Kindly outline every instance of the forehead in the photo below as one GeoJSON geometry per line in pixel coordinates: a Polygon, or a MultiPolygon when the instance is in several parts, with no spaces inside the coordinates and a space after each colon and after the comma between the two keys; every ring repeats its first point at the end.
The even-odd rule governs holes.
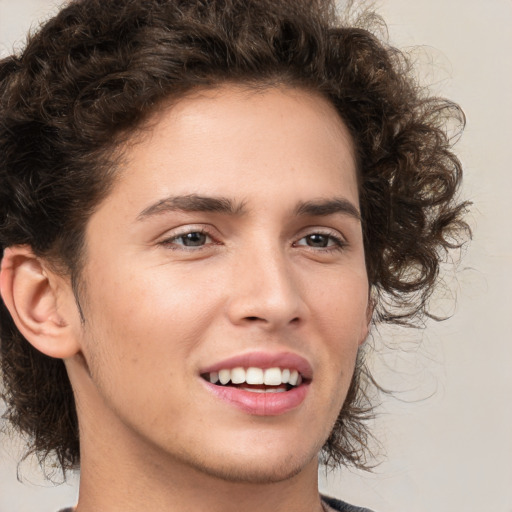
{"type": "Polygon", "coordinates": [[[116,190],[140,202],[140,206],[160,197],[190,194],[233,197],[245,201],[244,195],[260,198],[286,192],[287,196],[295,195],[297,200],[307,200],[313,196],[325,196],[328,188],[340,188],[356,202],[358,197],[354,148],[350,134],[338,113],[329,101],[319,94],[301,89],[277,87],[256,90],[237,85],[226,85],[215,89],[194,91],[182,99],[164,104],[125,147],[118,180],[106,203],[116,199],[116,190]]]}

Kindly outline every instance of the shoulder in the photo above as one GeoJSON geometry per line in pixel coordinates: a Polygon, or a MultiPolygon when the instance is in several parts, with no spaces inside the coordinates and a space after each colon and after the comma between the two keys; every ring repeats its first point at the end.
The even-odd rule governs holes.
{"type": "Polygon", "coordinates": [[[371,510],[364,508],[354,506],[347,503],[343,501],[328,497],[322,496],[323,502],[329,506],[333,510],[339,512],[372,512],[371,510]]]}

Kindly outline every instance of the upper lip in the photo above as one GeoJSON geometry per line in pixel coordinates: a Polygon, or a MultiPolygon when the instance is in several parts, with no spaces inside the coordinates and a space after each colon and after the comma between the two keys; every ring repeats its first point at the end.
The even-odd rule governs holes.
{"type": "Polygon", "coordinates": [[[280,352],[276,353],[264,352],[248,352],[250,353],[240,354],[220,361],[201,369],[200,374],[204,374],[212,372],[218,372],[223,369],[230,369],[238,367],[248,368],[253,367],[264,369],[278,367],[282,369],[296,369],[304,379],[312,380],[313,372],[311,364],[303,357],[291,352],[280,352]]]}

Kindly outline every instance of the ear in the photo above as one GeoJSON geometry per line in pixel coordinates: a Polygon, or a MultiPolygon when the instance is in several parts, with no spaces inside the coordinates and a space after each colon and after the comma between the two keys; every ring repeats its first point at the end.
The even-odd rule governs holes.
{"type": "Polygon", "coordinates": [[[13,246],[5,249],[0,272],[0,292],[3,300],[21,334],[39,351],[51,357],[64,359],[72,356],[78,352],[79,344],[73,328],[76,324],[75,315],[76,306],[71,287],[64,278],[51,271],[43,260],[37,257],[29,246],[13,246]]]}

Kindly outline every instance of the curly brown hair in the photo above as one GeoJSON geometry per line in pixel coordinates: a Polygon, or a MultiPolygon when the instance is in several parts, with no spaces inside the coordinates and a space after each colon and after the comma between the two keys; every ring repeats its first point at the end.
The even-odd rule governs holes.
{"type": "MultiPolygon", "coordinates": [[[[214,87],[228,81],[255,87],[269,87],[282,84],[317,91],[332,102],[352,134],[357,154],[366,263],[375,308],[374,321],[416,325],[429,315],[428,304],[447,250],[461,246],[470,230],[462,218],[467,205],[456,197],[461,179],[461,164],[452,152],[445,125],[450,118],[465,122],[460,108],[447,100],[431,97],[416,84],[406,57],[370,32],[370,25],[340,22],[333,1],[318,0],[74,0],[30,37],[23,51],[0,62],[0,248],[27,243],[37,255],[58,264],[76,287],[79,282],[85,225],[95,207],[109,194],[116,172],[115,150],[153,113],[162,100],[178,99],[192,89],[214,87]]],[[[78,422],[73,395],[63,362],[40,354],[22,337],[2,301],[0,308],[1,366],[8,421],[31,438],[32,450],[43,459],[54,454],[64,470],[79,465],[78,422]]],[[[367,393],[372,379],[360,356],[347,399],[324,449],[326,462],[365,466],[368,435],[367,419],[373,411],[367,393]]]]}

